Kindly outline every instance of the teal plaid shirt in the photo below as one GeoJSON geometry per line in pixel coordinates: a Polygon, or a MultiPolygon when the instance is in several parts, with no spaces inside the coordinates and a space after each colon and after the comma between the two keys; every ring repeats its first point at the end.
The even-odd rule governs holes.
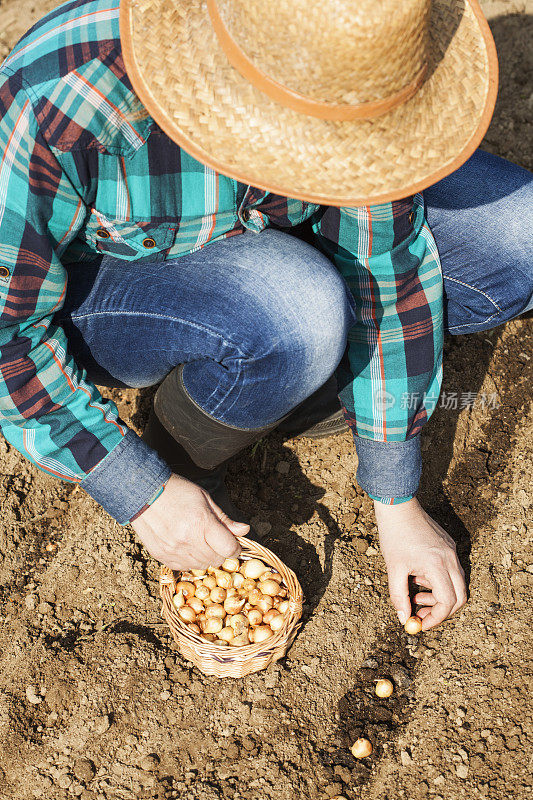
{"type": "Polygon", "coordinates": [[[345,208],[324,207],[274,195],[228,178],[199,163],[168,138],[145,112],[133,91],[122,60],[118,20],[119,0],[72,0],[49,14],[27,33],[0,67],[0,425],[5,438],[41,470],[81,485],[124,524],[157,495],[170,472],[118,416],[115,405],[103,397],[68,353],[65,333],[52,319],[64,301],[67,263],[86,263],[102,252],[129,261],[164,260],[192,252],[222,238],[272,226],[286,229],[308,220],[317,245],[338,267],[353,294],[358,315],[337,375],[346,418],[354,433],[360,464],[358,476],[363,487],[383,502],[397,502],[413,496],[413,482],[403,478],[418,468],[418,435],[433,409],[440,388],[442,345],[442,279],[436,244],[425,219],[422,195],[373,207],[345,208]],[[122,475],[120,493],[110,502],[100,491],[106,475],[122,475]],[[381,464],[397,463],[397,479],[383,486],[379,478],[381,464]]]}

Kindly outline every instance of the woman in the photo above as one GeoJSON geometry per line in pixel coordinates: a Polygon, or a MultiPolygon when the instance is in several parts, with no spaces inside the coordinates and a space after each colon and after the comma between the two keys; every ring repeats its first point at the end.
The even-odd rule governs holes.
{"type": "Polygon", "coordinates": [[[336,373],[341,401],[358,450],[358,481],[374,499],[392,601],[402,622],[410,614],[409,574],[429,590],[415,595],[425,630],[443,621],[466,603],[464,576],[451,539],[422,509],[415,497],[421,468],[419,434],[434,407],[440,386],[443,332],[483,331],[531,307],[531,266],[523,211],[531,197],[530,175],[513,165],[475,150],[488,126],[496,96],[496,57],[491,36],[477,3],[429,2],[425,0],[345,1],[324,14],[326,3],[199,2],[75,0],[50,13],[21,40],[0,70],[0,165],[1,421],[4,436],[39,468],[79,484],[122,524],[130,522],[151,554],[174,569],[216,564],[240,550],[234,536],[249,529],[223,513],[222,469],[227,458],[275,427],[336,373]],[[115,405],[102,399],[93,383],[140,387],[161,382],[144,442],[117,417],[115,405]],[[312,244],[287,234],[306,223],[312,244]]]}

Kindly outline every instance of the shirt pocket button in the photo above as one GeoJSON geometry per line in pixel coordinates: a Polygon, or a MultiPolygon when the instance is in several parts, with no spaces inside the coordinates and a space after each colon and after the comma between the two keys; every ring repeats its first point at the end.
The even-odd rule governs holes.
{"type": "Polygon", "coordinates": [[[3,266],[0,266],[0,277],[6,278],[4,277],[9,277],[10,273],[10,271],[7,267],[3,266]]]}
{"type": "Polygon", "coordinates": [[[152,249],[156,247],[156,241],[151,237],[146,237],[143,242],[143,246],[147,249],[152,249]]]}
{"type": "Polygon", "coordinates": [[[111,238],[111,234],[105,229],[103,228],[99,228],[96,233],[97,237],[103,239],[107,239],[111,238]]]}

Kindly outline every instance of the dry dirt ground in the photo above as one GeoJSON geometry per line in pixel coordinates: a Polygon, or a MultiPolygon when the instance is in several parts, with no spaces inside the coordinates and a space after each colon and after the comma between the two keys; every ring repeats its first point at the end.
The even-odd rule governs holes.
{"type": "MultiPolygon", "coordinates": [[[[349,434],[319,443],[270,437],[231,465],[231,485],[235,502],[257,522],[262,541],[281,555],[299,576],[306,595],[305,624],[286,659],[263,673],[224,682],[203,676],[180,658],[159,616],[157,568],[136,543],[131,529],[118,527],[82,492],[40,473],[0,440],[0,583],[0,799],[129,800],[142,797],[193,800],[320,800],[341,795],[349,800],[458,800],[462,797],[524,800],[531,797],[531,610],[532,598],[531,447],[532,319],[512,322],[492,332],[447,341],[445,390],[497,395],[499,408],[438,409],[424,439],[426,467],[422,497],[429,510],[456,538],[469,579],[470,602],[451,622],[417,639],[405,637],[391,609],[369,501],[354,484],[355,462],[349,434]],[[374,742],[374,755],[356,763],[347,748],[361,732],[374,742]],[[372,694],[373,678],[390,674],[397,686],[392,700],[379,701],[372,694]]],[[[485,147],[531,167],[531,22],[524,2],[485,2],[501,57],[502,85],[498,108],[485,147]]],[[[37,17],[57,3],[0,0],[0,58],[37,17]]],[[[113,392],[124,419],[141,429],[149,399],[145,392],[113,392]]]]}

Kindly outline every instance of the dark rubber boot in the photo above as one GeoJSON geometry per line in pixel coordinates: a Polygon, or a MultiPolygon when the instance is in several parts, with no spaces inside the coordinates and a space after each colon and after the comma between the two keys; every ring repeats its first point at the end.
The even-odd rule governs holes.
{"type": "Polygon", "coordinates": [[[291,437],[320,439],[345,432],[347,427],[338,397],[336,380],[333,375],[325,384],[290,413],[277,427],[280,432],[291,437]]]}
{"type": "Polygon", "coordinates": [[[170,372],[157,390],[154,399],[154,411],[163,426],[185,449],[196,466],[209,470],[219,466],[232,456],[264,436],[279,425],[279,421],[265,427],[254,429],[242,429],[224,424],[206,413],[189,395],[183,382],[183,364],[170,372]]]}
{"type": "Polygon", "coordinates": [[[183,382],[183,364],[169,373],[155,393],[153,408],[142,439],[159,453],[174,472],[202,486],[229,517],[235,521],[244,521],[241,515],[231,503],[224,482],[227,460],[249,445],[260,439],[275,427],[277,423],[257,429],[240,429],[225,424],[208,415],[189,395],[183,382]]]}
{"type": "Polygon", "coordinates": [[[246,522],[242,513],[235,507],[230,498],[225,483],[227,465],[223,464],[211,470],[202,469],[196,466],[186,451],[171,435],[163,426],[152,408],[142,439],[163,458],[175,474],[184,477],[202,487],[210,495],[213,500],[233,521],[246,522]]]}

